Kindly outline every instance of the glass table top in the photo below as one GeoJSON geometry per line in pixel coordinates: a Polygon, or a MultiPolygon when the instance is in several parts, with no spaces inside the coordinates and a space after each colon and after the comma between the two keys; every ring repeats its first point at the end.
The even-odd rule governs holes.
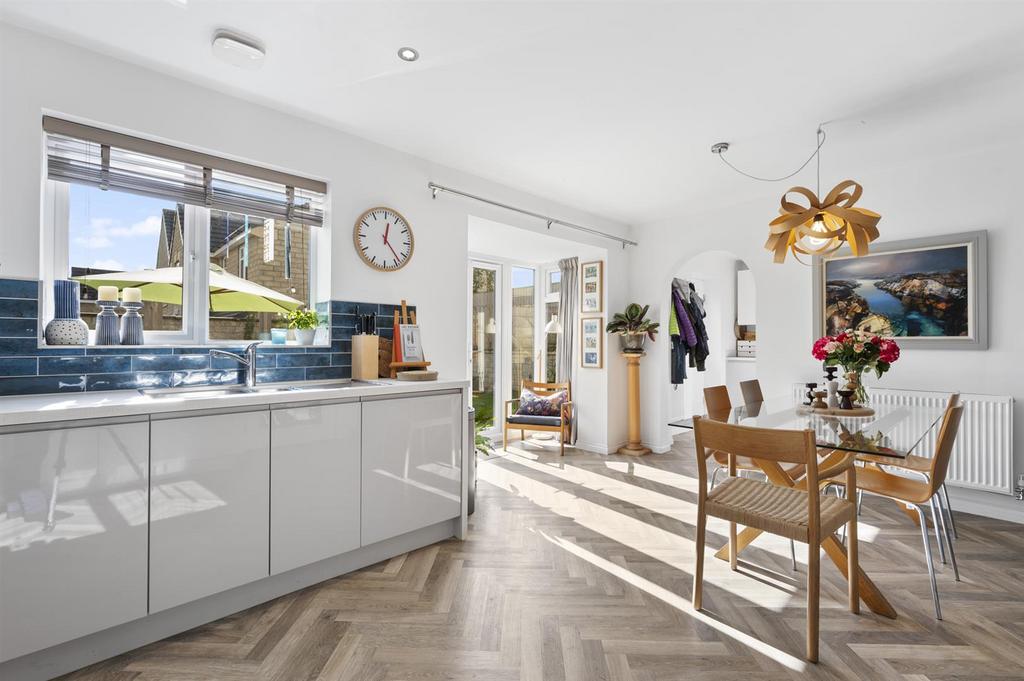
{"type": "MultiPolygon", "coordinates": [[[[818,447],[829,448],[878,455],[903,458],[912,452],[929,434],[941,419],[945,411],[944,407],[930,406],[881,404],[872,402],[869,406],[876,411],[872,416],[836,416],[813,412],[790,396],[767,398],[762,402],[735,407],[728,411],[710,414],[704,417],[729,423],[764,428],[795,430],[811,429],[815,432],[818,447]]],[[[693,429],[692,419],[684,419],[668,424],[676,427],[693,429]]]]}

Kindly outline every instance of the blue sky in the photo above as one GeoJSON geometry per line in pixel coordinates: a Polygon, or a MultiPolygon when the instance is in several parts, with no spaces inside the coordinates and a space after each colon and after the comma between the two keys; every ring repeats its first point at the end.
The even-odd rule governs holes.
{"type": "Polygon", "coordinates": [[[70,264],[74,266],[128,271],[155,267],[163,208],[175,209],[176,203],[113,191],[105,191],[84,185],[70,184],[69,233],[70,264]]]}

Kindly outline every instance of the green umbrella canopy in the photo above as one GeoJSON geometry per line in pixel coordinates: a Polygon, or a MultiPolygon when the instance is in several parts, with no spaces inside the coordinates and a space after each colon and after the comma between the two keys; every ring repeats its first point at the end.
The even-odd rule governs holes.
{"type": "MultiPolygon", "coordinates": [[[[227,273],[221,268],[211,263],[209,276],[210,310],[214,312],[268,312],[273,313],[286,312],[303,307],[304,303],[266,287],[227,273]]],[[[182,267],[169,267],[135,271],[73,277],[76,281],[94,288],[101,286],[116,286],[120,289],[131,287],[141,289],[143,301],[149,302],[182,305],[182,267]]]]}

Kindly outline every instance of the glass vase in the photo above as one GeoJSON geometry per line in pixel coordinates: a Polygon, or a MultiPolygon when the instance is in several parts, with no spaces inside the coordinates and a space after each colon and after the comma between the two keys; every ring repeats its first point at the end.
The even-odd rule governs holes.
{"type": "Polygon", "coordinates": [[[847,381],[845,389],[853,391],[853,400],[856,406],[867,406],[869,397],[865,387],[862,381],[862,372],[854,370],[846,372],[846,377],[847,381]]]}

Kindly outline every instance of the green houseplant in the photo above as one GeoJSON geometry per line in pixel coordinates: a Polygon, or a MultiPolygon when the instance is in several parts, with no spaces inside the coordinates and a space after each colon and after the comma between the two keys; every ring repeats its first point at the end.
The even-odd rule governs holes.
{"type": "Polygon", "coordinates": [[[615,313],[606,328],[607,333],[619,334],[623,352],[630,353],[642,353],[644,344],[647,338],[654,341],[659,325],[646,317],[650,305],[642,306],[636,303],[630,303],[622,313],[615,313]]]}
{"type": "Polygon", "coordinates": [[[299,345],[311,345],[314,341],[316,331],[319,325],[319,317],[314,310],[304,309],[295,309],[290,311],[284,315],[289,327],[295,331],[295,336],[299,345]]]}

